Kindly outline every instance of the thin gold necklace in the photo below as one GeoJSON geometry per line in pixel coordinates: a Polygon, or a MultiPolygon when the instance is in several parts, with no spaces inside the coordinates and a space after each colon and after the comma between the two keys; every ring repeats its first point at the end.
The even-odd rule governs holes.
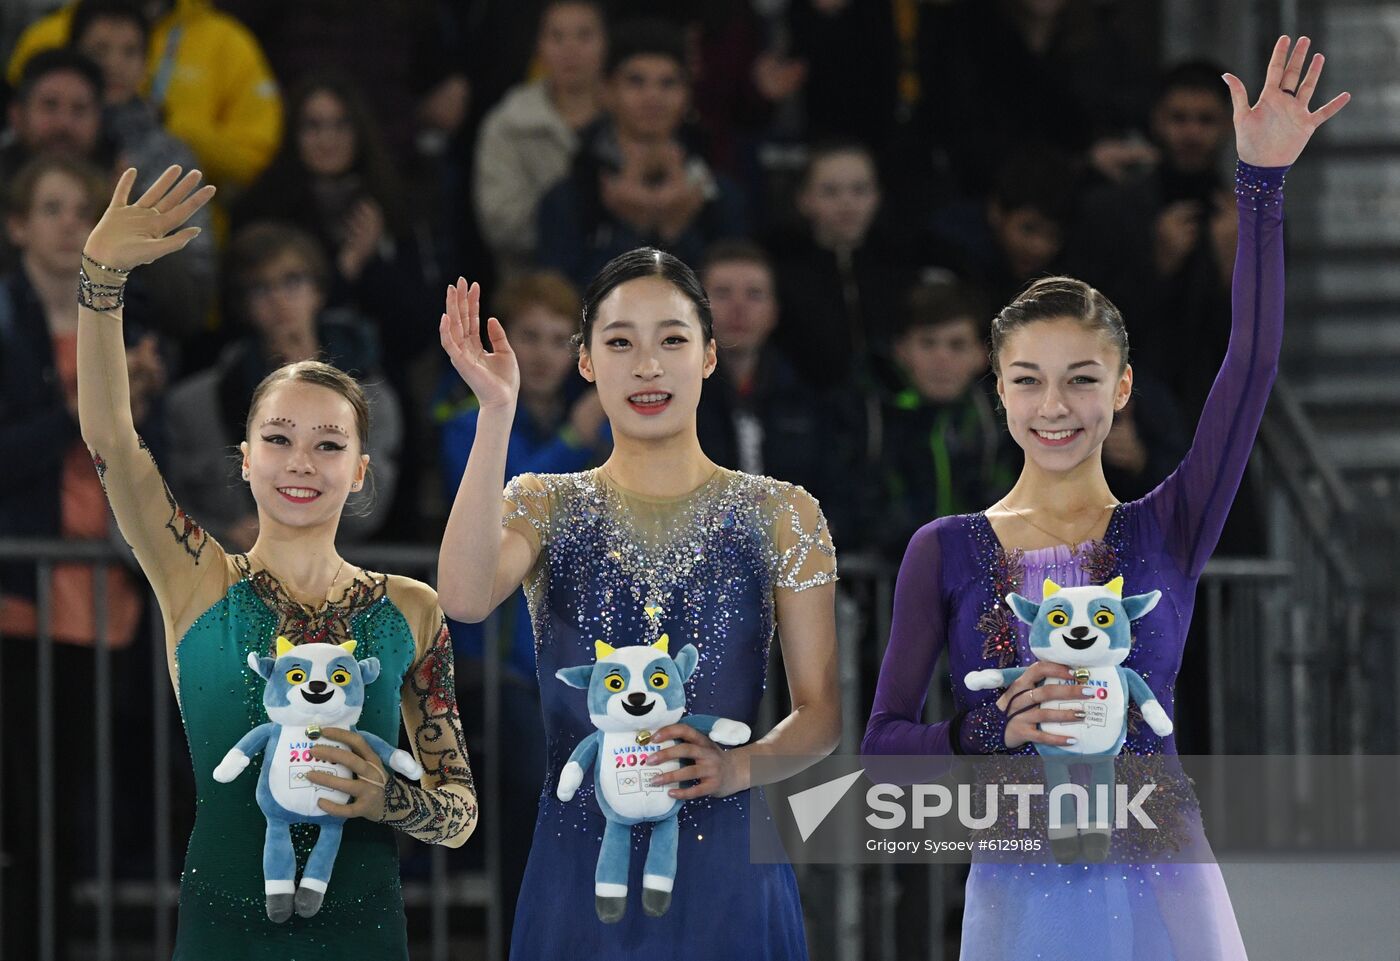
{"type": "MultiPolygon", "coordinates": [[[[340,563],[327,588],[324,595],[324,600],[329,603],[331,594],[345,566],[345,560],[342,556],[340,563]]],[[[283,586],[283,590],[291,597],[291,593],[287,589],[288,582],[283,578],[275,573],[263,559],[259,558],[262,567],[266,570],[283,586]]],[[[250,559],[253,559],[253,550],[251,549],[244,555],[250,559]]]]}
{"type": "Polygon", "coordinates": [[[1070,543],[1074,545],[1082,543],[1090,539],[1088,535],[1097,527],[1099,520],[1105,511],[1110,510],[1117,504],[1107,504],[1095,514],[1093,521],[1086,531],[1086,535],[1072,542],[1063,541],[1062,536],[1055,532],[1050,531],[1038,524],[1023,512],[1009,505],[1004,499],[997,502],[993,507],[1000,506],[1013,513],[1038,530],[1056,539],[1057,543],[1070,543]]]}

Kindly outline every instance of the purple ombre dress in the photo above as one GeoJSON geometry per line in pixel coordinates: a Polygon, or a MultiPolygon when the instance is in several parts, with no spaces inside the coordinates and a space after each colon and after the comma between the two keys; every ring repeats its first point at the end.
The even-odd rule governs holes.
{"type": "MultiPolygon", "coordinates": [[[[891,636],[862,748],[866,755],[985,754],[1004,751],[1005,716],[995,705],[1000,691],[969,691],[960,681],[970,670],[1031,664],[1026,625],[1017,622],[1002,598],[1012,590],[1039,602],[1046,576],[1063,586],[1100,584],[1122,574],[1125,595],[1161,589],[1162,601],[1136,625],[1134,645],[1125,663],[1142,675],[1169,715],[1174,715],[1174,687],[1201,573],[1215,546],[1244,471],[1278,364],[1284,308],[1282,187],[1286,168],[1258,168],[1240,162],[1237,175],[1239,239],[1232,294],[1232,327],[1227,355],[1207,401],[1190,450],[1176,471],[1146,497],[1116,507],[1102,541],[1027,551],[1004,551],[984,514],[940,518],[916,532],[903,559],[895,594],[891,636]],[[956,714],[950,719],[929,725],[920,721],[934,665],[947,647],[956,714]]],[[[961,961],[1002,961],[1009,958],[1063,959],[1067,961],[1205,961],[1246,957],[1219,868],[1213,863],[974,864],[967,885],[961,961]]],[[[1174,738],[1159,738],[1141,721],[1131,727],[1123,751],[1138,755],[1175,754],[1174,738]]]]}

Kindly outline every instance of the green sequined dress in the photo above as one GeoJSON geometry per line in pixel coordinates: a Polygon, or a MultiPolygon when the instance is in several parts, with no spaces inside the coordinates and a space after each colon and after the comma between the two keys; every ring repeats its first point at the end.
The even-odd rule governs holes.
{"type": "MultiPolygon", "coordinates": [[[[240,576],[182,637],[175,652],[179,698],[193,765],[198,802],[181,884],[176,958],[203,961],[226,959],[284,961],[331,958],[407,959],[406,930],[393,829],[357,818],[348,821],[324,904],[316,916],[274,923],[266,916],[261,863],[266,822],[256,802],[254,788],[263,758],[255,756],[241,777],[227,785],[216,782],[211,774],[228,749],[250,729],[267,720],[262,701],[264,681],[247,666],[248,653],[270,654],[279,631],[296,643],[354,638],[357,658],[378,657],[382,676],[368,687],[359,727],[398,744],[400,687],[414,660],[415,644],[409,621],[387,595],[384,575],[365,574],[354,582],[342,599],[314,612],[290,600],[266,571],[250,572],[241,558],[230,558],[240,576]]],[[[320,829],[309,824],[291,828],[300,871],[320,829]]]]}
{"type": "MultiPolygon", "coordinates": [[[[196,817],[181,882],[176,957],[182,961],[301,961],[305,959],[407,959],[407,934],[399,880],[396,832],[426,843],[459,846],[472,834],[477,818],[475,790],[455,695],[451,639],[432,587],[409,578],[350,569],[337,574],[326,601],[310,605],[292,597],[266,569],[253,569],[244,555],[230,555],[178,506],[149,449],[123,419],[108,415],[130,404],[122,379],[105,375],[122,364],[120,327],[106,319],[96,328],[84,321],[79,365],[87,444],[114,517],[158,600],[163,621],[167,659],[186,730],[197,795],[196,817]],[[268,718],[262,704],[263,681],[247,664],[250,652],[273,656],[279,634],[294,643],[357,641],[356,657],[378,657],[381,675],[368,686],[358,728],[398,745],[401,715],[423,775],[416,783],[390,773],[384,789],[382,823],[353,818],[346,821],[328,891],[317,915],[276,923],[267,918],[262,854],[268,826],[255,798],[263,757],[257,756],[231,784],[214,782],[213,772],[231,746],[268,718]]],[[[300,872],[319,830],[316,826],[291,826],[300,872]]]]}

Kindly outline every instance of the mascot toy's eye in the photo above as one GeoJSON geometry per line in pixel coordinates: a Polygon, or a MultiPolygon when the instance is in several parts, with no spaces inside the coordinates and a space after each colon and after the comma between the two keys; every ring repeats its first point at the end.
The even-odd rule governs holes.
{"type": "Polygon", "coordinates": [[[1116,618],[1112,612],[1107,610],[1102,610],[1095,614],[1094,619],[1094,624],[1099,627],[1109,627],[1114,623],[1116,618]]]}
{"type": "Polygon", "coordinates": [[[610,691],[615,693],[623,690],[627,685],[620,674],[610,674],[604,681],[605,687],[610,691]]]}
{"type": "Polygon", "coordinates": [[[307,679],[308,675],[302,668],[293,668],[287,672],[285,676],[288,683],[295,685],[303,684],[307,679]]]}
{"type": "Polygon", "coordinates": [[[658,690],[665,689],[669,683],[669,677],[663,672],[658,671],[651,676],[650,682],[653,687],[658,690]]]}
{"type": "Polygon", "coordinates": [[[1057,628],[1066,626],[1069,622],[1069,617],[1063,610],[1054,610],[1047,616],[1047,620],[1050,625],[1057,628]]]}
{"type": "Polygon", "coordinates": [[[349,683],[351,679],[350,673],[346,670],[342,668],[338,668],[330,674],[330,679],[335,685],[343,686],[349,683]]]}

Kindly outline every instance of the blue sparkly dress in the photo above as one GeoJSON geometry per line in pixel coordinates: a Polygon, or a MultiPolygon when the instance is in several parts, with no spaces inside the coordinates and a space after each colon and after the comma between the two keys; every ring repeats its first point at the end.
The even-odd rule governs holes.
{"type": "MultiPolygon", "coordinates": [[[[651,642],[664,630],[676,651],[682,642],[696,645],[700,662],[686,685],[688,710],[755,724],[766,681],[766,667],[775,624],[775,592],[801,590],[835,580],[834,553],[819,506],[801,487],[720,468],[692,493],[671,500],[646,497],[619,488],[600,470],[564,475],[520,475],[506,487],[506,522],[540,550],[525,583],[533,624],[549,764],[511,938],[511,958],[614,959],[640,957],[773,961],[807,958],[802,913],[791,866],[750,863],[750,826],[747,793],[686,801],[679,814],[680,834],[672,904],[661,918],[645,915],[640,902],[641,874],[650,824],[634,826],[627,910],[620,923],[603,924],[594,911],[594,876],[604,825],[590,776],[568,803],[555,796],[559,775],[576,743],[593,732],[584,693],[555,678],[557,669],[594,663],[596,639],[617,647],[651,642]]],[[[767,820],[752,829],[772,831],[767,820]]]]}
{"type": "MultiPolygon", "coordinates": [[[[925,698],[938,657],[946,648],[954,680],[974,670],[1032,664],[1027,627],[1015,618],[1002,598],[1013,590],[1039,603],[1045,577],[1065,587],[1103,583],[1121,574],[1124,596],[1158,589],[1164,593],[1156,608],[1135,624],[1135,641],[1124,664],[1141,674],[1169,716],[1174,714],[1174,688],[1201,574],[1214,548],[1243,475],[1277,367],[1283,328],[1282,168],[1255,168],[1241,163],[1237,178],[1239,237],[1233,285],[1232,327],[1227,355],[1204,408],[1191,448],[1175,472],[1143,498],[1116,506],[1102,540],[1026,551],[1004,550],[984,513],[941,518],[920,529],[911,540],[898,576],[891,635],[862,749],[866,755],[988,754],[1003,752],[1006,717],[995,703],[1002,691],[973,691],[953,682],[954,718],[927,725],[921,721],[925,698]]],[[[1234,961],[1246,955],[1220,871],[1215,863],[1151,863],[1150,852],[1121,850],[1117,833],[1107,864],[974,863],[967,883],[961,957],[965,961],[1035,958],[1057,961],[1234,961]]],[[[1174,737],[1160,738],[1130,711],[1129,732],[1118,764],[1152,764],[1154,756],[1176,754],[1174,737]]],[[[1162,843],[1208,851],[1197,813],[1160,836],[1162,843]]],[[[1035,754],[1028,743],[1018,753],[1035,754]]]]}

